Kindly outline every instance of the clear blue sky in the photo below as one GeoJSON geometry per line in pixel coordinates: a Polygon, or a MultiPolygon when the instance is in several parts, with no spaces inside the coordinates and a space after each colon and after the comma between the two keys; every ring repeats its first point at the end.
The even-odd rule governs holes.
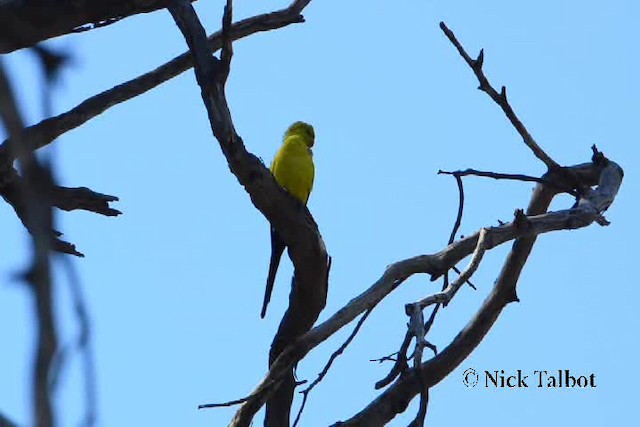
{"type": "MultiPolygon", "coordinates": [[[[339,3],[314,0],[305,12],[307,23],[237,41],[227,92],[235,124],[249,149],[269,163],[288,123],[307,120],[316,127],[316,184],[309,203],[333,259],[329,296],[323,319],[375,282],[387,264],[412,256],[436,251],[445,246],[457,207],[455,180],[436,175],[437,170],[468,168],[540,175],[545,167],[527,150],[498,107],[477,89],[475,77],[437,26],[443,19],[473,56],[485,47],[485,71],[496,87],[506,84],[512,105],[535,138],[557,162],[568,165],[589,161],[593,142],[626,170],[622,190],[607,216],[612,225],[542,236],[536,245],[518,285],[521,302],[508,307],[474,354],[432,391],[428,419],[431,425],[626,425],[635,413],[639,289],[633,272],[640,151],[637,146],[639,84],[637,78],[640,7],[635,1],[513,2],[352,1],[339,3]],[[478,370],[569,370],[596,376],[596,389],[524,390],[466,389],[461,373],[470,366],[478,370]]],[[[108,218],[85,212],[58,213],[59,228],[87,257],[76,261],[92,318],[99,399],[99,426],[225,426],[235,409],[197,411],[197,404],[239,398],[249,393],[266,372],[268,348],[287,302],[291,264],[284,259],[266,321],[259,318],[269,254],[268,224],[230,173],[216,141],[212,137],[192,70],[144,95],[116,107],[54,143],[59,179],[66,186],[84,186],[119,197],[120,218],[108,218]]],[[[130,18],[102,29],[53,41],[76,57],[54,94],[55,113],[63,112],[92,95],[146,72],[185,50],[184,41],[167,11],[130,18]]],[[[405,332],[404,304],[434,292],[439,286],[420,276],[409,280],[376,309],[355,341],[309,398],[302,426],[322,426],[351,416],[379,394],[372,387],[391,367],[368,362],[397,350],[405,332]]],[[[9,205],[0,205],[0,231],[3,241],[0,262],[0,411],[26,426],[30,421],[30,371],[34,329],[29,292],[12,277],[27,264],[28,238],[9,205]]],[[[527,206],[532,184],[466,179],[467,204],[461,235],[511,219],[514,209],[527,206]]],[[[473,279],[478,291],[464,288],[438,318],[429,340],[443,349],[480,305],[495,281],[509,244],[490,252],[473,279]]],[[[19,52],[5,57],[31,124],[40,121],[39,82],[31,53],[19,52]]],[[[56,403],[60,425],[73,426],[80,420],[83,400],[81,360],[75,356],[66,367],[56,403]]],[[[56,305],[63,343],[72,341],[76,333],[65,276],[56,266],[56,305]]],[[[298,378],[312,380],[349,332],[347,328],[300,363],[298,378]]],[[[209,33],[219,28],[222,2],[198,1],[196,7],[209,33]]],[[[283,6],[288,2],[237,2],[236,19],[283,6]]],[[[392,425],[406,425],[416,412],[417,399],[392,425]]],[[[567,196],[553,204],[555,209],[567,208],[572,202],[567,196]]]]}

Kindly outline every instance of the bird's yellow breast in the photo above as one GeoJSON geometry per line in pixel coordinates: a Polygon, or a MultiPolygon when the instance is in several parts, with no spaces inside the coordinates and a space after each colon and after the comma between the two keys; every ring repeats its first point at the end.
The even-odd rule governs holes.
{"type": "Polygon", "coordinates": [[[303,138],[298,135],[291,135],[286,137],[282,146],[276,155],[271,165],[271,171],[277,182],[291,194],[303,203],[306,204],[313,186],[315,170],[313,160],[312,151],[305,143],[303,138]]]}

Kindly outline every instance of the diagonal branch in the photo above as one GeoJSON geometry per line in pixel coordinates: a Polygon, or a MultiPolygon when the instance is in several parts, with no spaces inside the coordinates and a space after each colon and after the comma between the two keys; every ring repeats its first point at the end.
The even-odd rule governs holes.
{"type": "MultiPolygon", "coordinates": [[[[108,204],[119,199],[116,197],[95,192],[85,187],[73,188],[64,187],[54,184],[44,189],[51,205],[66,211],[77,210],[85,210],[107,216],[116,216],[122,213],[108,204]]],[[[25,185],[25,181],[12,166],[3,172],[0,171],[0,195],[6,202],[10,204],[25,227],[30,233],[32,232],[28,218],[27,200],[22,189],[25,185]]],[[[65,253],[81,257],[85,255],[76,250],[74,245],[58,238],[62,234],[51,229],[52,249],[58,252],[65,253]]]]}
{"type": "MultiPolygon", "coordinates": [[[[409,371],[359,413],[346,421],[335,424],[342,426],[383,425],[405,410],[409,403],[420,391],[422,387],[432,387],[452,372],[480,343],[507,304],[518,300],[516,287],[519,276],[537,238],[537,233],[524,235],[517,238],[499,276],[491,292],[475,315],[450,344],[434,358],[422,364],[419,370],[421,377],[428,380],[426,384],[420,384],[417,370],[413,369],[409,371]]],[[[579,216],[589,217],[592,223],[614,200],[620,186],[623,176],[622,170],[616,163],[608,161],[604,169],[593,163],[594,172],[597,172],[598,187],[590,194],[581,199],[575,214],[579,216]],[[580,204],[584,204],[587,208],[583,210],[579,208],[580,204]]],[[[557,193],[552,189],[539,183],[535,190],[527,210],[528,219],[545,217],[556,213],[541,214],[547,210],[553,198],[557,193]]],[[[594,182],[590,179],[583,183],[590,186],[594,182]]],[[[580,176],[584,171],[578,166],[580,176]]]]}
{"type": "MultiPolygon", "coordinates": [[[[430,274],[434,278],[438,277],[474,251],[479,239],[479,233],[475,233],[450,245],[438,253],[413,257],[390,265],[379,279],[365,291],[353,299],[329,318],[299,338],[294,345],[288,348],[274,361],[265,377],[252,393],[256,397],[245,402],[237,413],[236,418],[248,419],[259,410],[270,393],[270,385],[275,378],[279,378],[285,370],[289,369],[313,349],[347,324],[379,302],[412,275],[422,273],[430,274]]],[[[598,201],[597,203],[585,203],[585,209],[579,207],[538,215],[534,214],[545,211],[557,191],[543,185],[538,185],[527,214],[527,227],[520,227],[513,223],[504,224],[497,227],[489,227],[493,235],[491,241],[486,243],[485,251],[518,237],[533,236],[557,230],[585,227],[591,224],[601,216],[600,212],[614,199],[622,179],[622,169],[612,161],[604,169],[599,165],[592,163],[579,165],[567,168],[584,186],[603,184],[594,192],[603,196],[601,201],[597,195],[591,195],[589,200],[598,201]],[[601,175],[611,177],[601,182],[601,175]]],[[[544,179],[563,178],[552,172],[546,172],[544,179]]],[[[491,309],[495,309],[495,303],[503,300],[505,296],[501,294],[499,299],[492,302],[491,309]]],[[[475,329],[474,334],[482,332],[475,329]]],[[[441,352],[437,358],[443,357],[441,352]]]]}
{"type": "Polygon", "coordinates": [[[530,134],[524,125],[519,119],[508,102],[506,92],[506,87],[502,86],[500,94],[495,90],[486,77],[482,69],[484,57],[483,49],[475,61],[469,56],[455,36],[453,32],[448,28],[444,22],[440,22],[440,27],[447,37],[456,48],[459,53],[471,68],[476,76],[480,84],[479,89],[488,94],[494,102],[500,106],[509,120],[521,136],[525,144],[531,149],[535,156],[543,162],[549,170],[556,170],[561,167],[545,153],[530,134]]]}
{"type": "Polygon", "coordinates": [[[19,426],[0,412],[0,427],[17,427],[19,426]]]}
{"type": "Polygon", "coordinates": [[[330,356],[329,360],[318,376],[305,390],[301,391],[303,395],[303,399],[297,415],[292,426],[297,427],[307,401],[309,393],[322,381],[330,369],[334,361],[340,356],[353,340],[372,311],[374,309],[368,309],[360,319],[349,336],[341,346],[330,356]]]}
{"type": "Polygon", "coordinates": [[[79,27],[86,29],[100,27],[127,17],[142,13],[146,13],[161,9],[166,6],[165,0],[149,0],[141,1],[119,0],[57,0],[53,1],[31,0],[5,0],[0,3],[0,53],[8,53],[21,48],[30,47],[50,38],[76,32],[79,27]]]}
{"type": "Polygon", "coordinates": [[[445,308],[453,297],[464,283],[468,281],[472,275],[478,268],[485,252],[487,248],[488,238],[490,239],[490,230],[486,228],[482,228],[479,233],[476,247],[471,260],[466,268],[457,278],[457,279],[441,292],[432,295],[414,304],[420,307],[421,310],[433,304],[442,304],[445,308]]]}
{"type": "MultiPolygon", "coordinates": [[[[35,125],[25,128],[26,134],[24,138],[37,143],[36,148],[40,148],[52,142],[61,135],[80,126],[113,106],[131,99],[148,91],[193,67],[193,60],[190,52],[185,52],[155,69],[138,77],[123,83],[89,98],[70,110],[57,116],[46,119],[35,125]]],[[[229,34],[231,40],[236,40],[260,32],[268,31],[284,27],[294,23],[304,22],[301,12],[311,0],[296,0],[286,8],[274,12],[257,15],[240,21],[232,25],[229,34]]],[[[219,31],[208,37],[207,48],[210,53],[222,48],[222,33],[219,31]]],[[[10,140],[5,140],[0,147],[0,165],[14,159],[6,153],[10,140]]]]}

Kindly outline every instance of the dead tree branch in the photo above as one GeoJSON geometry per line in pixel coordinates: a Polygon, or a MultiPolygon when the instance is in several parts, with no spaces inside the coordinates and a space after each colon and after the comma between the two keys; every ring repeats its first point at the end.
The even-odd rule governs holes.
{"type": "MultiPolygon", "coordinates": [[[[89,98],[70,110],[57,116],[46,119],[37,124],[26,128],[24,139],[31,141],[36,141],[36,148],[40,148],[50,143],[61,135],[80,126],[113,106],[131,99],[148,91],[193,67],[193,60],[190,52],[185,52],[153,70],[142,75],[89,98]]],[[[286,8],[274,12],[257,15],[240,21],[232,25],[229,34],[231,41],[246,37],[259,32],[264,32],[284,27],[291,24],[305,22],[301,12],[311,0],[296,0],[286,8]]],[[[219,31],[208,37],[207,46],[209,52],[214,52],[222,48],[222,32],[219,31]]],[[[0,147],[0,165],[9,162],[14,159],[8,157],[6,151],[10,140],[5,140],[0,147]]]]}
{"type": "MultiPolygon", "coordinates": [[[[471,321],[478,324],[477,328],[465,329],[466,335],[461,334],[448,348],[447,354],[443,352],[427,363],[431,363],[435,360],[447,362],[442,373],[447,374],[476,347],[506,303],[517,300],[515,292],[515,282],[535,240],[537,235],[556,230],[584,227],[602,218],[600,209],[606,209],[615,197],[623,176],[622,169],[612,161],[606,166],[612,170],[605,175],[613,175],[610,183],[598,191],[608,195],[605,203],[589,203],[587,209],[576,208],[544,214],[557,191],[553,188],[583,188],[597,185],[603,172],[602,164],[594,163],[579,165],[568,168],[561,168],[540,149],[510,108],[503,90],[501,105],[512,122],[536,156],[544,161],[550,169],[541,179],[553,182],[553,186],[538,185],[527,212],[527,228],[512,223],[490,228],[493,237],[483,250],[490,249],[509,240],[516,239],[512,253],[503,271],[503,283],[486,302],[489,306],[471,321]],[[492,317],[488,322],[485,315],[490,312],[492,317]],[[452,353],[460,359],[449,359],[452,353]],[[508,282],[513,284],[512,288],[506,287],[508,282]]],[[[244,403],[234,418],[243,422],[233,425],[246,425],[271,393],[269,387],[272,382],[305,356],[308,352],[356,317],[376,304],[414,273],[429,273],[435,280],[462,259],[473,252],[478,243],[480,233],[476,233],[448,246],[437,254],[414,257],[389,266],[381,278],[366,291],[354,299],[327,320],[298,339],[294,345],[288,348],[272,363],[269,372],[251,395],[259,396],[244,403]]],[[[403,411],[408,403],[399,405],[396,398],[394,410],[403,411]]],[[[480,56],[475,67],[480,70],[482,60],[480,56]]],[[[479,73],[484,79],[486,88],[490,87],[483,74],[479,73]]],[[[469,58],[458,43],[456,47],[469,58]]],[[[438,381],[423,386],[430,387],[438,381]]],[[[404,381],[404,376],[397,381],[404,381]]],[[[449,35],[455,39],[449,30],[449,35]]]]}
{"type": "Polygon", "coordinates": [[[534,155],[544,163],[549,170],[555,170],[561,168],[558,164],[546,154],[533,138],[514,112],[507,99],[506,87],[502,86],[500,94],[495,90],[486,77],[482,69],[484,57],[484,53],[482,49],[475,61],[468,55],[451,30],[446,26],[444,22],[440,22],[440,27],[447,37],[456,48],[459,53],[471,68],[479,81],[479,89],[487,93],[494,102],[500,106],[511,123],[521,136],[525,144],[530,148],[534,155]]]}
{"type": "MultiPolygon", "coordinates": [[[[0,171],[0,194],[6,202],[10,204],[25,227],[30,234],[34,235],[34,231],[31,223],[29,219],[28,198],[23,189],[26,184],[24,179],[18,175],[15,169],[12,167],[8,170],[0,171]]],[[[84,255],[76,250],[75,245],[60,239],[61,233],[52,229],[48,232],[51,243],[51,249],[57,252],[83,257],[84,255]]],[[[51,203],[54,203],[50,196],[57,186],[53,185],[43,189],[47,194],[51,203]]]]}
{"type": "Polygon", "coordinates": [[[95,426],[97,419],[97,400],[96,371],[92,341],[92,330],[90,317],[82,290],[81,281],[72,259],[64,256],[62,260],[67,273],[67,278],[77,323],[79,331],[77,339],[67,350],[61,353],[59,358],[61,361],[59,365],[65,363],[66,355],[74,351],[78,351],[82,357],[84,389],[85,409],[84,418],[81,425],[88,427],[95,426]]]}
{"type": "Polygon", "coordinates": [[[0,427],[18,427],[18,425],[1,413],[0,414],[0,427]]]}
{"type": "MultiPolygon", "coordinates": [[[[526,230],[531,224],[528,219],[570,214],[564,221],[568,230],[585,220],[590,223],[597,222],[603,225],[609,224],[601,215],[614,200],[624,175],[620,167],[607,159],[593,147],[592,169],[586,172],[581,164],[572,168],[561,168],[541,151],[513,113],[506,100],[506,91],[503,87],[499,100],[490,93],[496,94],[481,71],[483,57],[482,52],[476,61],[471,60],[449,29],[441,22],[441,28],[475,72],[481,84],[480,88],[486,92],[500,105],[536,156],[547,164],[549,170],[537,186],[527,210],[527,216],[517,212],[514,224],[526,230]],[[573,187],[580,196],[573,209],[545,214],[554,196],[567,186],[573,187]],[[597,189],[591,189],[596,184],[597,189]]],[[[492,291],[474,317],[445,350],[427,362],[409,371],[397,380],[391,387],[359,413],[347,421],[335,424],[340,426],[355,425],[384,425],[397,414],[403,412],[416,394],[436,384],[445,377],[467,357],[477,346],[496,320],[504,307],[511,302],[518,301],[516,287],[519,276],[539,233],[521,235],[516,239],[492,291]]],[[[420,301],[425,304],[448,301],[451,297],[441,298],[445,292],[420,301]]],[[[465,273],[473,271],[473,264],[479,262],[478,255],[482,251],[477,250],[465,273]]],[[[484,245],[490,229],[478,238],[478,248],[484,245]]],[[[457,288],[463,283],[458,279],[457,288]]],[[[450,292],[456,287],[449,287],[450,292]]]]}
{"type": "MultiPolygon", "coordinates": [[[[357,317],[379,302],[412,275],[422,273],[430,274],[434,279],[439,277],[468,255],[472,254],[477,245],[480,233],[478,232],[453,243],[438,253],[413,257],[390,265],[379,279],[368,289],[353,299],[328,319],[300,337],[293,346],[288,348],[275,360],[266,376],[258,385],[252,394],[256,397],[245,402],[236,414],[236,418],[245,421],[250,420],[259,409],[270,394],[269,388],[273,380],[281,376],[283,370],[288,370],[300,360],[310,351],[357,317]]],[[[590,203],[584,209],[579,207],[539,215],[535,214],[545,211],[552,198],[557,192],[542,185],[538,185],[537,193],[541,193],[549,199],[547,203],[535,198],[527,213],[528,227],[519,227],[514,222],[488,228],[492,235],[491,241],[487,242],[485,250],[491,249],[508,241],[523,237],[533,238],[538,235],[554,231],[586,227],[602,216],[598,210],[614,199],[622,178],[622,169],[613,162],[609,162],[607,175],[612,175],[619,178],[616,183],[611,183],[606,187],[609,191],[607,201],[602,201],[596,206],[590,203]]],[[[603,168],[593,163],[589,163],[566,168],[585,186],[598,185],[603,168]]],[[[559,175],[553,172],[547,172],[543,178],[562,180],[565,174],[559,175]]],[[[605,192],[603,187],[598,193],[605,192]]],[[[249,425],[243,423],[235,425],[249,425]]]]}
{"type": "MultiPolygon", "coordinates": [[[[482,171],[468,168],[468,169],[456,171],[447,171],[439,170],[438,174],[452,175],[455,177],[474,176],[490,178],[498,180],[512,180],[526,182],[532,182],[541,183],[552,186],[559,184],[550,181],[544,182],[543,178],[530,176],[521,174],[517,174],[499,173],[487,171],[482,171]]],[[[577,197],[577,192],[571,187],[566,187],[557,189],[577,197]]]]}
{"type": "Polygon", "coordinates": [[[25,276],[33,295],[34,315],[36,319],[36,348],[34,360],[32,384],[33,404],[33,420],[37,426],[54,426],[55,416],[49,386],[49,377],[57,348],[57,335],[53,304],[50,264],[50,253],[53,241],[52,236],[53,225],[52,206],[47,195],[49,190],[53,185],[53,177],[48,165],[41,165],[33,151],[28,149],[29,145],[21,137],[24,126],[24,122],[18,109],[14,94],[5,72],[3,63],[0,59],[0,118],[14,142],[8,149],[13,152],[24,174],[24,181],[18,190],[24,201],[25,214],[24,218],[25,224],[32,236],[32,259],[25,276]]]}
{"type": "MultiPolygon", "coordinates": [[[[203,101],[207,110],[212,131],[219,143],[232,172],[250,195],[253,204],[273,225],[289,247],[289,255],[294,265],[294,277],[289,306],[282,320],[270,351],[270,361],[274,360],[301,335],[311,328],[325,304],[328,279],[328,256],[316,223],[307,209],[300,209],[300,204],[279,186],[269,171],[257,157],[247,151],[242,140],[235,131],[227,104],[224,85],[229,70],[227,64],[231,57],[231,51],[224,46],[220,60],[210,55],[210,51],[204,30],[190,3],[185,0],[170,1],[169,10],[185,39],[194,59],[196,79],[201,88],[203,101]]],[[[267,425],[285,425],[289,423],[290,410],[295,384],[293,377],[293,365],[289,365],[268,387],[273,394],[267,412],[267,425]]],[[[256,401],[264,402],[261,391],[243,405],[231,425],[249,425],[254,412],[245,410],[256,401]]],[[[231,2],[227,2],[223,24],[223,33],[230,30],[231,2]]],[[[298,7],[305,7],[308,1],[293,3],[298,7]]]]}
{"type": "MultiPolygon", "coordinates": [[[[489,295],[475,315],[450,344],[434,358],[422,364],[420,370],[423,377],[427,379],[426,387],[433,387],[457,367],[479,344],[508,303],[517,301],[516,284],[522,269],[539,233],[522,235],[515,241],[497,281],[489,295]]],[[[360,412],[350,419],[335,425],[346,426],[369,425],[383,425],[388,422],[396,415],[404,411],[409,403],[421,389],[416,370],[412,369],[402,376],[381,395],[360,412]]],[[[583,198],[580,203],[588,207],[584,209],[576,207],[572,219],[565,217],[567,226],[585,222],[593,223],[615,198],[623,177],[622,169],[612,161],[603,169],[594,164],[592,172],[597,172],[597,188],[592,191],[596,194],[583,198]]],[[[543,214],[557,193],[542,184],[537,185],[527,211],[528,218],[542,218],[556,213],[543,214]]],[[[581,176],[585,171],[582,166],[576,166],[581,176]]],[[[584,183],[590,186],[595,184],[591,179],[584,183]]]]}
{"type": "MultiPolygon", "coordinates": [[[[410,320],[408,329],[415,338],[415,349],[413,355],[413,361],[414,369],[418,369],[422,362],[422,356],[424,348],[427,344],[426,337],[425,324],[422,309],[418,304],[408,304],[405,308],[410,320]]],[[[420,384],[420,403],[418,412],[415,418],[409,425],[409,427],[419,427],[424,425],[427,410],[429,389],[426,385],[426,380],[418,370],[418,380],[420,384]]]]}
{"type": "Polygon", "coordinates": [[[330,356],[329,360],[316,379],[304,390],[299,393],[303,393],[303,399],[299,410],[292,427],[296,427],[298,424],[306,404],[309,394],[324,378],[330,369],[334,361],[340,356],[353,340],[368,317],[372,311],[372,309],[370,309],[365,312],[356,325],[352,332],[342,345],[330,356]]]}
{"type": "Polygon", "coordinates": [[[21,48],[31,47],[42,41],[55,37],[75,32],[80,28],[96,28],[136,14],[152,12],[166,7],[166,0],[149,0],[141,1],[119,0],[58,0],[54,1],[30,0],[7,0],[0,3],[0,53],[8,53],[21,48]]]}
{"type": "MultiPolygon", "coordinates": [[[[113,106],[142,94],[189,69],[194,65],[190,52],[186,52],[154,70],[92,97],[70,110],[57,116],[46,119],[35,125],[23,129],[20,139],[35,149],[44,147],[66,132],[80,126],[113,106]]],[[[229,38],[234,40],[260,32],[279,28],[304,21],[301,13],[310,0],[296,0],[284,9],[270,13],[260,14],[233,24],[229,32],[229,38]]],[[[70,188],[56,186],[51,189],[50,199],[53,205],[64,210],[82,209],[109,216],[119,215],[119,211],[110,207],[108,202],[117,201],[118,197],[97,193],[84,187],[70,188]]],[[[24,202],[18,190],[21,178],[12,165],[16,157],[15,151],[9,148],[14,144],[10,136],[0,146],[0,193],[7,202],[11,204],[21,221],[26,225],[24,202]]],[[[59,232],[53,238],[53,250],[77,256],[83,256],[71,243],[58,239],[59,232]]],[[[211,35],[208,40],[208,47],[212,52],[222,48],[222,31],[211,35]]],[[[17,140],[17,135],[12,138],[17,140]]]]}
{"type": "Polygon", "coordinates": [[[467,282],[479,266],[487,246],[487,237],[490,232],[487,228],[482,228],[479,233],[478,241],[471,260],[465,270],[459,275],[457,279],[441,292],[432,295],[414,304],[423,309],[432,304],[442,304],[445,308],[453,297],[464,283],[467,282]]]}

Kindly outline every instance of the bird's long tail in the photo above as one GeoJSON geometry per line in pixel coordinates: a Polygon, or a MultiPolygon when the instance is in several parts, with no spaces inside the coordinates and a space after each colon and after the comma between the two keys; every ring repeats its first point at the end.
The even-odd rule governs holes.
{"type": "Polygon", "coordinates": [[[275,229],[271,226],[271,257],[263,304],[261,314],[261,318],[265,317],[267,306],[270,300],[273,288],[278,267],[285,248],[285,244],[275,229]]]}

